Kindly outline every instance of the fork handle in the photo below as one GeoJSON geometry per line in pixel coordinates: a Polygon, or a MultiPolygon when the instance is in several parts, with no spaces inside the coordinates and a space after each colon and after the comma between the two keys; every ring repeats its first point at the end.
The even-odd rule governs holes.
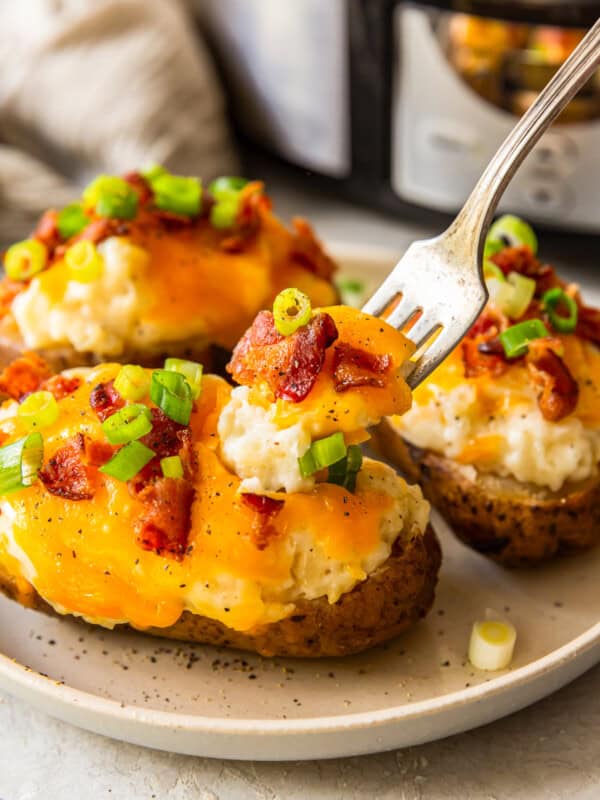
{"type": "Polygon", "coordinates": [[[507,186],[521,163],[552,122],[587,81],[600,64],[600,19],[598,19],[569,57],[562,65],[506,138],[492,159],[451,227],[457,234],[459,228],[471,237],[478,236],[478,263],[481,264],[483,244],[498,203],[507,186]]]}

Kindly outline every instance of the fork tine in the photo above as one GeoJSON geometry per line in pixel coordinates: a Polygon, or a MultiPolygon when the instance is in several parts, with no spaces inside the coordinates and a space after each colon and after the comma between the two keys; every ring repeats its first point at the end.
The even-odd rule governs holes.
{"type": "Polygon", "coordinates": [[[417,361],[414,368],[406,378],[408,385],[413,389],[429,375],[456,345],[456,341],[451,340],[450,336],[444,329],[432,344],[429,346],[417,361]]]}
{"type": "Polygon", "coordinates": [[[362,309],[363,312],[376,316],[381,316],[384,311],[394,300],[400,291],[396,283],[391,281],[389,276],[366,302],[362,309]]]}
{"type": "Polygon", "coordinates": [[[428,339],[442,323],[431,320],[425,312],[410,330],[406,332],[406,336],[413,341],[418,348],[428,340],[428,339]]]}
{"type": "Polygon", "coordinates": [[[390,314],[389,316],[384,318],[387,323],[398,330],[400,330],[405,327],[418,311],[422,310],[414,303],[410,302],[408,298],[403,297],[396,307],[390,314]]]}

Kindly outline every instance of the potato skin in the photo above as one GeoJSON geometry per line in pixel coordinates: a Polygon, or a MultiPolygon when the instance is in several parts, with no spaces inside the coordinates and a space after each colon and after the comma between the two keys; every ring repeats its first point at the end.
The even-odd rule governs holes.
{"type": "Polygon", "coordinates": [[[497,562],[510,567],[533,565],[558,555],[585,550],[600,542],[600,476],[575,484],[567,484],[558,492],[477,471],[475,481],[455,462],[431,451],[414,447],[402,439],[389,420],[384,420],[374,434],[373,439],[379,451],[392,461],[412,481],[420,484],[424,494],[451,525],[456,535],[466,544],[497,562]]]}
{"type": "MultiPolygon", "coordinates": [[[[236,631],[214,620],[187,612],[173,625],[167,628],[152,628],[142,631],[157,636],[252,651],[265,656],[284,656],[310,658],[348,655],[359,652],[399,635],[427,614],[432,605],[441,557],[439,542],[429,526],[423,535],[417,535],[404,542],[397,541],[388,560],[365,580],[344,595],[334,604],[329,604],[326,598],[298,602],[292,616],[249,632],[236,631]]],[[[0,591],[25,606],[53,614],[51,607],[28,585],[21,585],[0,571],[0,591]]]]}

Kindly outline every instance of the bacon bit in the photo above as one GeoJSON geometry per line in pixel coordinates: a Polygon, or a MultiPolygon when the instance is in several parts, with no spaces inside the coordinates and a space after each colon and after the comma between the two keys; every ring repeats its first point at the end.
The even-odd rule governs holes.
{"type": "Polygon", "coordinates": [[[136,522],[135,529],[137,541],[143,549],[155,551],[158,555],[170,555],[180,561],[186,551],[191,522],[191,510],[194,494],[193,484],[184,479],[166,478],[162,477],[142,489],[138,496],[148,509],[136,522]]]}
{"type": "Polygon", "coordinates": [[[508,320],[504,315],[488,307],[482,312],[461,344],[461,350],[463,361],[465,378],[472,378],[487,374],[497,376],[503,373],[508,367],[503,348],[498,349],[496,345],[498,334],[508,326],[508,320]]]}
{"type": "Polygon", "coordinates": [[[40,389],[50,391],[54,396],[57,401],[72,394],[78,389],[81,384],[81,379],[77,377],[69,377],[59,374],[53,376],[46,380],[40,385],[40,389]]]}
{"type": "Polygon", "coordinates": [[[86,437],[84,445],[85,451],[85,457],[87,462],[90,466],[99,467],[107,463],[114,454],[117,448],[107,442],[97,440],[93,440],[86,437]]]}
{"type": "Polygon", "coordinates": [[[300,328],[291,336],[284,337],[275,330],[272,312],[262,311],[256,318],[253,324],[244,335],[234,350],[232,358],[226,368],[238,383],[251,385],[259,379],[266,381],[276,396],[294,402],[300,402],[309,394],[322,368],[326,350],[337,338],[338,334],[334,321],[328,314],[320,312],[314,315],[307,325],[300,328]]]}
{"type": "Polygon", "coordinates": [[[73,243],[80,241],[90,241],[95,244],[97,244],[115,233],[118,227],[122,225],[122,221],[117,219],[100,218],[93,221],[80,233],[72,239],[73,243]]]}
{"type": "Polygon", "coordinates": [[[264,550],[278,533],[272,523],[273,519],[281,510],[285,501],[265,496],[252,493],[245,493],[241,495],[242,503],[255,513],[253,519],[251,531],[251,538],[258,550],[264,550]]]}
{"type": "Polygon", "coordinates": [[[600,347],[600,309],[591,308],[580,304],[579,308],[578,321],[575,334],[592,342],[600,347]]]}
{"type": "Polygon", "coordinates": [[[7,395],[11,398],[17,400],[30,393],[38,390],[45,380],[51,377],[52,372],[48,364],[34,352],[26,352],[2,370],[0,374],[0,393],[7,395]]]}
{"type": "Polygon", "coordinates": [[[182,227],[191,227],[195,222],[196,218],[189,216],[166,210],[156,208],[152,210],[152,215],[168,229],[178,229],[182,227]]]}
{"type": "Polygon", "coordinates": [[[96,386],[90,394],[90,405],[95,412],[101,422],[103,422],[121,408],[125,405],[125,401],[114,387],[114,380],[101,383],[96,386]]]}
{"type": "Polygon", "coordinates": [[[293,223],[295,234],[291,252],[291,259],[319,277],[329,281],[337,268],[336,264],[325,252],[321,243],[315,235],[309,223],[304,218],[294,218],[293,223]]]}
{"type": "Polygon", "coordinates": [[[184,437],[189,438],[189,429],[167,417],[161,409],[152,407],[151,412],[153,429],[140,440],[140,441],[155,452],[158,457],[162,458],[178,454],[183,442],[184,437]]]}
{"type": "Polygon", "coordinates": [[[383,388],[386,384],[385,376],[391,364],[391,358],[387,354],[379,356],[357,348],[345,343],[340,343],[334,347],[333,370],[335,389],[339,393],[355,387],[368,386],[383,388]]]}
{"type": "Polygon", "coordinates": [[[96,485],[96,469],[86,466],[83,461],[85,451],[84,436],[80,433],[71,439],[51,457],[47,463],[39,472],[39,477],[51,494],[75,501],[90,499],[94,496],[96,485]]]}
{"type": "Polygon", "coordinates": [[[26,288],[27,284],[26,282],[14,281],[6,276],[0,280],[0,318],[4,317],[10,312],[13,300],[19,294],[26,288]]]}
{"type": "Polygon", "coordinates": [[[138,195],[140,205],[146,204],[153,196],[153,192],[150,185],[140,173],[135,171],[124,174],[123,179],[135,189],[138,195]]]}
{"type": "Polygon", "coordinates": [[[50,254],[61,241],[60,234],[58,228],[58,213],[54,210],[48,210],[41,217],[33,233],[33,237],[44,244],[47,248],[50,254]]]}
{"type": "Polygon", "coordinates": [[[540,391],[538,398],[538,404],[545,419],[555,422],[569,415],[576,409],[579,393],[579,388],[577,383],[564,361],[554,350],[547,340],[540,339],[530,343],[526,360],[533,383],[540,391]]]}

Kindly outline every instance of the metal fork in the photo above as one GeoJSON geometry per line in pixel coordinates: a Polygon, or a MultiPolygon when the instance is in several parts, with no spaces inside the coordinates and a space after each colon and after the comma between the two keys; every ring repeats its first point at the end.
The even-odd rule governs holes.
{"type": "Polygon", "coordinates": [[[432,239],[412,243],[392,272],[364,306],[363,311],[380,317],[399,330],[414,322],[406,333],[419,348],[414,366],[406,378],[412,389],[426,378],[463,338],[484,307],[488,294],[483,278],[482,261],[484,242],[498,202],[520,164],[544,132],[600,64],[600,18],[541,92],[536,100],[515,126],[490,162],[456,219],[444,233],[432,239]]]}

